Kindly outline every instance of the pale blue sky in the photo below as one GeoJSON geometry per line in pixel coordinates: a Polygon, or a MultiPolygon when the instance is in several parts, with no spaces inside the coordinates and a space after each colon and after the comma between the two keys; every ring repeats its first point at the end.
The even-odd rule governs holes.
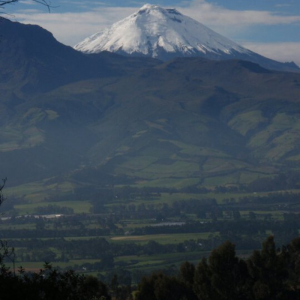
{"type": "MultiPolygon", "coordinates": [[[[174,7],[184,14],[193,18],[221,34],[250,49],[266,56],[283,61],[293,60],[300,65],[300,0],[191,0],[181,1],[161,0],[148,3],[168,7],[174,7]]],[[[30,0],[21,0],[17,4],[6,6],[5,12],[11,14],[10,19],[18,21],[37,24],[52,32],[59,41],[69,45],[73,45],[92,34],[131,14],[147,2],[136,0],[131,1],[121,0],[88,0],[84,1],[76,0],[51,0],[52,7],[50,15],[43,6],[35,4],[30,0]]]]}

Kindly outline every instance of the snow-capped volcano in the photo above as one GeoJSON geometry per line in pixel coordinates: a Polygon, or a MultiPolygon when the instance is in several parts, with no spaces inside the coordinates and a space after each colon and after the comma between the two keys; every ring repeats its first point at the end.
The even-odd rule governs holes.
{"type": "Polygon", "coordinates": [[[87,38],[83,41],[75,46],[75,49],[88,53],[97,53],[103,51],[108,51],[118,53],[137,54],[161,58],[168,54],[172,56],[194,56],[197,54],[206,54],[210,53],[214,55],[224,54],[229,55],[237,52],[246,53],[251,52],[226,38],[211,30],[202,24],[180,13],[175,9],[165,9],[155,5],[146,4],[140,10],[126,18],[114,24],[109,28],[103,30],[87,38]]]}
{"type": "Polygon", "coordinates": [[[252,61],[270,69],[281,70],[300,71],[294,63],[280,63],[264,57],[240,46],[234,42],[224,37],[191,18],[182,14],[175,9],[165,9],[156,5],[146,4],[135,13],[105,29],[85,39],[74,47],[77,50],[87,53],[98,53],[104,51],[112,52],[124,55],[143,56],[149,56],[163,60],[167,60],[176,57],[200,56],[209,59],[221,60],[234,58],[252,61]]]}

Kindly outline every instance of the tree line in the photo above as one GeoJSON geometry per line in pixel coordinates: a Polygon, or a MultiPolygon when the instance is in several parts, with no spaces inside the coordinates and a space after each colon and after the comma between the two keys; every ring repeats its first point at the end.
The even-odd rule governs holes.
{"type": "Polygon", "coordinates": [[[277,249],[274,241],[274,237],[270,236],[263,243],[261,250],[255,250],[249,258],[237,257],[234,244],[227,241],[217,248],[212,250],[208,258],[203,258],[197,265],[187,262],[182,264],[177,275],[169,275],[159,271],[143,277],[136,287],[129,284],[119,282],[117,274],[113,276],[110,284],[105,284],[95,277],[78,274],[71,270],[61,272],[52,268],[51,264],[46,263],[45,268],[35,273],[26,272],[21,267],[17,274],[9,270],[4,263],[4,256],[10,254],[5,245],[2,245],[0,260],[0,281],[1,299],[32,299],[50,299],[79,300],[92,299],[107,300],[112,298],[116,300],[163,300],[167,299],[178,300],[283,300],[300,299],[300,237],[294,239],[287,245],[277,249]]]}
{"type": "Polygon", "coordinates": [[[300,238],[295,239],[289,244],[280,250],[276,249],[274,238],[271,236],[263,243],[261,251],[254,251],[250,257],[246,259],[241,258],[236,255],[234,244],[228,241],[212,251],[208,259],[203,258],[197,266],[187,262],[181,265],[179,276],[168,276],[160,272],[153,273],[152,275],[143,278],[139,284],[136,293],[136,300],[161,300],[165,299],[180,300],[263,300],[283,300],[300,299],[300,238]]]}

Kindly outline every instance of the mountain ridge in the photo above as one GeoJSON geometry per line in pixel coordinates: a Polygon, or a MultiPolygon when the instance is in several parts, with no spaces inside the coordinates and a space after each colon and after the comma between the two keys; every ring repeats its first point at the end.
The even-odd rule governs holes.
{"type": "Polygon", "coordinates": [[[8,88],[15,91],[18,90],[22,93],[26,94],[39,91],[44,92],[65,84],[90,78],[95,78],[113,76],[118,76],[140,67],[158,63],[150,59],[140,62],[138,58],[133,58],[130,62],[121,56],[115,57],[116,55],[112,53],[104,52],[87,56],[71,47],[58,42],[51,33],[37,25],[27,25],[11,21],[4,18],[0,18],[1,51],[0,62],[2,69],[0,76],[0,86],[6,86],[9,80],[12,85],[8,88]],[[118,64],[123,65],[122,71],[118,64]]]}

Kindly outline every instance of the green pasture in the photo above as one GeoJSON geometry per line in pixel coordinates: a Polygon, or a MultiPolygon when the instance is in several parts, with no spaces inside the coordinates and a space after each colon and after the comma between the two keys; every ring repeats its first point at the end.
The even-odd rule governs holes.
{"type": "MultiPolygon", "coordinates": [[[[110,237],[110,241],[113,242],[132,242],[144,244],[148,243],[150,241],[155,241],[161,244],[176,244],[181,243],[188,240],[207,239],[210,237],[211,233],[207,233],[200,233],[178,234],[160,234],[150,235],[132,236],[134,235],[126,236],[120,236],[110,237]]],[[[214,233],[217,234],[219,233],[214,233]]]]}
{"type": "MultiPolygon", "coordinates": [[[[249,165],[246,163],[238,160],[225,158],[209,158],[204,164],[202,167],[203,171],[206,172],[205,174],[221,172],[236,172],[238,170],[247,168],[249,165]]],[[[223,176],[224,178],[226,174],[224,173],[223,176]]]]}
{"type": "Polygon", "coordinates": [[[39,144],[44,141],[44,136],[43,132],[34,126],[24,127],[25,126],[7,127],[2,128],[0,135],[0,152],[6,152],[15,150],[19,149],[30,148],[39,144]]]}
{"type": "MultiPolygon", "coordinates": [[[[134,220],[130,221],[132,220],[125,220],[126,227],[124,228],[125,232],[128,228],[128,230],[137,228],[141,228],[146,226],[150,226],[154,224],[155,224],[153,220],[139,220],[139,222],[138,222],[134,220]]],[[[120,226],[118,227],[121,227],[121,225],[119,224],[120,226]]]]}
{"type": "Polygon", "coordinates": [[[0,230],[31,230],[36,229],[36,225],[34,223],[18,224],[9,224],[3,223],[1,224],[0,225],[0,230]]]}
{"type": "Polygon", "coordinates": [[[262,130],[251,138],[248,145],[257,155],[262,156],[267,160],[272,161],[278,161],[290,153],[292,153],[297,149],[297,145],[299,145],[300,129],[300,123],[299,118],[291,118],[289,114],[283,113],[278,113],[266,128],[262,130]],[[265,146],[270,145],[272,146],[265,146]]]}
{"type": "Polygon", "coordinates": [[[223,203],[221,202],[225,199],[229,199],[233,198],[233,199],[237,200],[242,197],[249,196],[253,196],[253,193],[235,193],[231,192],[225,193],[215,193],[212,192],[208,193],[201,194],[197,194],[189,193],[191,194],[183,193],[161,193],[160,197],[154,197],[156,198],[150,200],[146,199],[140,198],[126,202],[127,205],[133,204],[137,205],[142,204],[152,204],[157,205],[167,203],[165,204],[172,205],[175,201],[195,199],[200,201],[203,200],[212,199],[216,199],[218,203],[223,203]]]}
{"type": "Polygon", "coordinates": [[[159,141],[168,142],[173,144],[182,150],[178,151],[183,154],[190,155],[190,159],[191,158],[194,156],[206,156],[225,157],[229,157],[228,155],[222,152],[215,149],[203,147],[199,147],[194,145],[189,144],[178,141],[172,140],[161,140],[159,141]]]}
{"type": "Polygon", "coordinates": [[[175,161],[171,164],[153,164],[143,170],[150,173],[151,173],[172,174],[170,175],[176,176],[176,174],[197,172],[199,169],[198,165],[194,163],[192,163],[181,161],[175,161]]]}
{"type": "MultiPolygon", "coordinates": [[[[192,174],[199,171],[199,167],[197,163],[192,162],[178,161],[174,161],[173,163],[169,164],[153,163],[142,169],[130,174],[137,177],[143,178],[150,181],[155,179],[157,186],[166,186],[164,182],[159,184],[159,180],[163,179],[169,179],[173,177],[177,177],[181,180],[191,177],[192,174]]],[[[155,186],[153,183],[151,186],[155,186]]]]}
{"type": "Polygon", "coordinates": [[[249,130],[253,130],[259,126],[259,125],[264,123],[268,120],[262,116],[262,112],[258,110],[242,113],[237,115],[229,121],[228,125],[233,129],[239,132],[244,136],[246,135],[249,130]]]}
{"type": "Polygon", "coordinates": [[[139,269],[151,272],[151,271],[159,269],[172,265],[178,266],[185,261],[189,261],[195,263],[199,262],[203,256],[208,256],[210,252],[202,251],[198,251],[200,252],[179,253],[158,254],[154,255],[130,256],[121,256],[116,258],[115,261],[117,263],[126,263],[126,269],[130,270],[139,269]]]}
{"type": "Polygon", "coordinates": [[[224,176],[220,176],[208,177],[203,180],[203,186],[207,187],[222,186],[230,184],[237,184],[239,175],[236,173],[234,173],[229,175],[229,173],[225,178],[224,176]]]}
{"type": "Polygon", "coordinates": [[[246,184],[260,178],[273,177],[274,175],[275,174],[271,174],[256,172],[252,172],[242,171],[239,177],[238,183],[242,184],[246,184]]]}
{"type": "Polygon", "coordinates": [[[117,169],[130,171],[135,172],[139,170],[142,170],[152,164],[156,162],[158,158],[154,156],[138,156],[131,159],[129,158],[123,163],[119,166],[118,165],[117,169]]]}
{"type": "Polygon", "coordinates": [[[135,186],[137,187],[161,187],[178,188],[178,189],[197,184],[201,181],[200,178],[163,178],[159,179],[151,180],[140,182],[140,183],[135,186]]]}
{"type": "Polygon", "coordinates": [[[75,185],[74,183],[67,181],[55,183],[48,183],[48,180],[44,180],[42,181],[38,181],[12,187],[9,186],[9,181],[7,182],[7,186],[5,189],[5,195],[9,196],[13,195],[17,197],[24,197],[25,201],[36,202],[40,202],[44,201],[47,196],[61,194],[65,193],[70,192],[74,189],[75,185]]]}
{"type": "Polygon", "coordinates": [[[288,161],[299,162],[300,160],[300,154],[298,154],[296,155],[291,156],[287,159],[288,161]]]}

